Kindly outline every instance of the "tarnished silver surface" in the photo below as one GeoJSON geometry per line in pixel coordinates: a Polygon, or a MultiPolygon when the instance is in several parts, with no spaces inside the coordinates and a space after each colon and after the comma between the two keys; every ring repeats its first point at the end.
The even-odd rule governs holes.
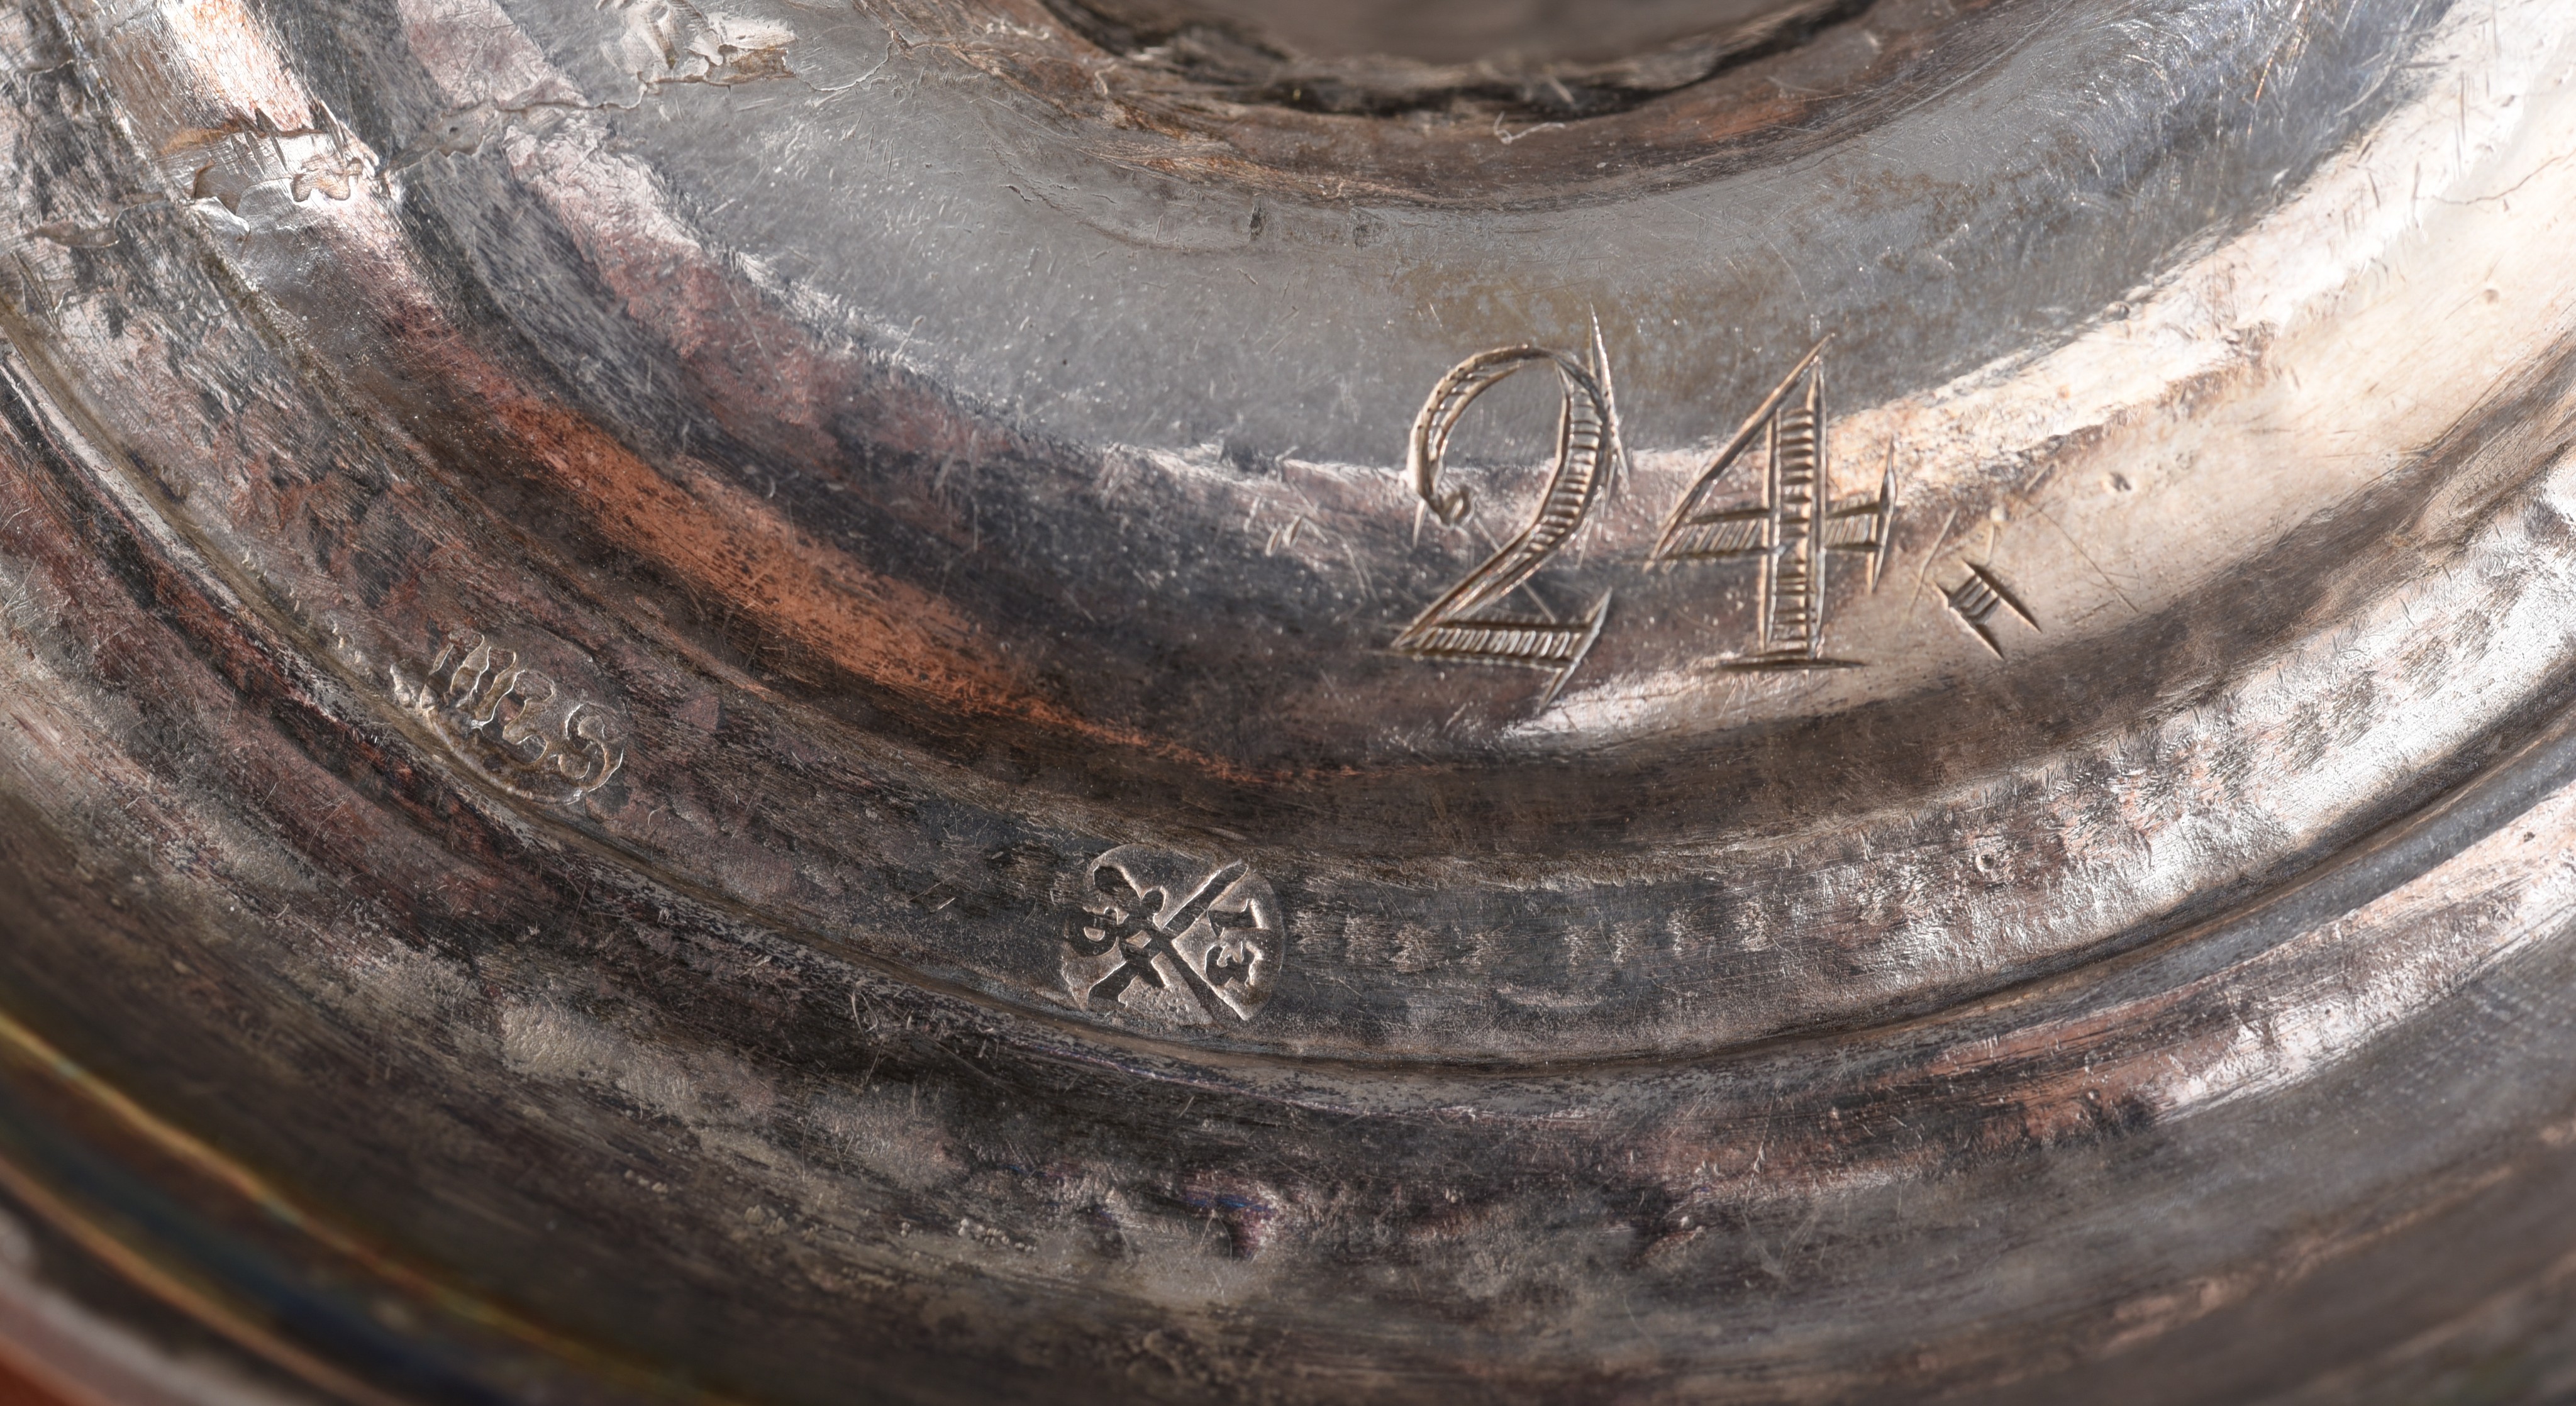
{"type": "Polygon", "coordinates": [[[226,1371],[361,1399],[2166,1400],[2549,1400],[2571,1389],[2576,962],[2575,466],[2576,17],[2554,0],[1928,0],[1548,6],[1284,12],[1146,1],[49,0],[0,10],[7,145],[0,467],[0,1190],[90,1275],[229,1345],[226,1371]]]}

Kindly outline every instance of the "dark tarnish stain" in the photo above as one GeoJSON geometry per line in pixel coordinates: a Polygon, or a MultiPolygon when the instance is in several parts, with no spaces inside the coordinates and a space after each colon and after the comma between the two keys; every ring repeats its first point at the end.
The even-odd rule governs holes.
{"type": "Polygon", "coordinates": [[[1232,1257],[1247,1260],[1257,1257],[1272,1240],[1282,1213],[1275,1194],[1262,1185],[1219,1174],[1204,1174],[1185,1181],[1176,1196],[1180,1204],[1225,1228],[1232,1257]]]}

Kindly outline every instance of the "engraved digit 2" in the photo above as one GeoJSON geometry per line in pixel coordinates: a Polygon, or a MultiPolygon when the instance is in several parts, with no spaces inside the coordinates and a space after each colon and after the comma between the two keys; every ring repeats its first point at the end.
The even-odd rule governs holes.
{"type": "Polygon", "coordinates": [[[1463,485],[1443,491],[1440,478],[1449,437],[1467,408],[1487,390],[1518,371],[1540,364],[1552,365],[1564,390],[1554,468],[1532,522],[1407,626],[1391,644],[1395,651],[1426,660],[1514,665],[1554,671],[1540,707],[1551,702],[1600,634],[1610,597],[1606,592],[1583,619],[1567,622],[1505,614],[1496,609],[1507,595],[1523,587],[1574,534],[1601,495],[1619,448],[1615,413],[1600,336],[1595,328],[1591,367],[1559,351],[1528,345],[1492,349],[1464,360],[1440,379],[1416,419],[1408,447],[1407,470],[1421,502],[1446,525],[1464,520],[1471,502],[1463,485]]]}

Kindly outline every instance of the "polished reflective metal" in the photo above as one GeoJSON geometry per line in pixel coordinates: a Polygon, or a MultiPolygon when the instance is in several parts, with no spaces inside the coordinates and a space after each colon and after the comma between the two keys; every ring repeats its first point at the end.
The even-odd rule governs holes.
{"type": "Polygon", "coordinates": [[[31,0],[0,11],[7,242],[0,287],[0,1325],[102,1392],[227,1400],[2542,1401],[2576,1390],[2576,733],[2576,15],[2557,0],[1676,0],[1271,10],[1234,0],[31,0]]]}

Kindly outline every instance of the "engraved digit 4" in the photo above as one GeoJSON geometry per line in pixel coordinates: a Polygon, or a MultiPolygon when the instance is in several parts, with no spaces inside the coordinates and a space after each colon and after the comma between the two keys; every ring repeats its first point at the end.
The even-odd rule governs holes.
{"type": "Polygon", "coordinates": [[[1459,363],[1437,383],[1414,423],[1408,447],[1407,474],[1423,505],[1446,525],[1463,521],[1471,504],[1463,485],[1443,491],[1440,479],[1450,435],[1469,406],[1483,393],[1520,370],[1543,364],[1554,367],[1564,393],[1553,470],[1532,522],[1408,625],[1391,644],[1396,652],[1431,661],[1509,665],[1549,670],[1553,676],[1538,706],[1545,709],[1580,664],[1601,631],[1611,596],[1605,592],[1585,617],[1572,621],[1530,618],[1501,610],[1505,597],[1522,588],[1575,533],[1602,494],[1622,449],[1601,336],[1596,323],[1588,365],[1562,352],[1527,344],[1488,350],[1459,363]]]}
{"type": "Polygon", "coordinates": [[[1829,423],[1823,361],[1828,339],[1817,343],[1749,417],[1670,512],[1649,565],[1750,560],[1759,562],[1757,649],[1726,659],[1723,667],[1740,670],[1793,670],[1858,667],[1861,662],[1824,655],[1826,563],[1835,552],[1862,555],[1870,587],[1875,590],[1890,547],[1896,503],[1895,449],[1891,443],[1876,498],[1836,497],[1826,448],[1829,423]],[[1758,502],[1738,507],[1717,507],[1717,491],[1735,464],[1758,445],[1767,464],[1758,502]]]}

